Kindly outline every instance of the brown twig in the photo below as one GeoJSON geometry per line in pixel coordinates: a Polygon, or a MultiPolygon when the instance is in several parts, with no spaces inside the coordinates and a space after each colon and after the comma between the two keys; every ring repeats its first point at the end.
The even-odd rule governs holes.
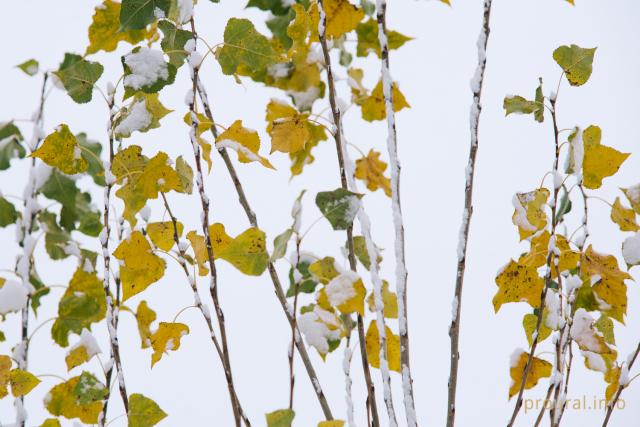
{"type": "Polygon", "coordinates": [[[490,29],[490,19],[492,0],[484,0],[482,28],[477,42],[478,56],[478,62],[474,77],[474,82],[472,86],[473,100],[471,111],[470,130],[471,137],[467,167],[465,173],[464,207],[458,247],[458,258],[451,323],[449,329],[450,343],[450,372],[448,386],[447,427],[455,426],[456,398],[460,354],[459,347],[461,318],[462,296],[466,266],[466,257],[469,235],[471,218],[473,213],[473,190],[478,142],[478,133],[479,121],[482,108],[481,103],[481,97],[486,66],[486,51],[490,29]]]}
{"type": "MultiPolygon", "coordinates": [[[[608,403],[607,411],[603,422],[602,427],[606,427],[608,424],[614,409],[619,399],[622,392],[628,385],[628,384],[623,385],[619,384],[618,388],[615,393],[612,400],[608,403]]],[[[630,371],[639,355],[640,355],[640,342],[628,363],[627,369],[630,371]]]]}
{"type": "MultiPolygon", "coordinates": [[[[333,420],[332,413],[314,368],[301,337],[299,332],[295,334],[296,346],[301,359],[302,360],[324,415],[327,420],[333,420]]],[[[217,150],[219,154],[223,159],[227,170],[231,178],[240,203],[246,215],[251,226],[258,228],[257,218],[246,196],[244,189],[226,149],[222,148],[217,150]]],[[[275,294],[290,325],[294,324],[295,320],[289,310],[287,301],[277,272],[273,263],[269,261],[267,269],[274,287],[275,294]]],[[[205,114],[210,121],[214,123],[213,115],[206,91],[202,83],[198,78],[198,93],[204,108],[205,114]]],[[[211,130],[214,139],[218,137],[216,127],[212,125],[211,130]]]]}

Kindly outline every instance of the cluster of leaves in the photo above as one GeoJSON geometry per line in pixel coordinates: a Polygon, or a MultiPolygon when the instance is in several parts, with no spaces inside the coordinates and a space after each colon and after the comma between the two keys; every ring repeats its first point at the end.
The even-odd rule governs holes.
{"type": "MultiPolygon", "coordinates": [[[[513,223],[517,226],[520,240],[529,243],[527,251],[509,262],[496,277],[498,290],[492,301],[496,312],[506,303],[526,303],[531,311],[524,315],[522,324],[529,347],[533,349],[554,334],[555,359],[553,364],[531,353],[517,351],[512,359],[510,371],[512,382],[509,392],[509,399],[522,389],[534,388],[543,377],[551,377],[550,390],[568,381],[565,356],[568,347],[575,343],[583,355],[586,367],[602,373],[608,386],[605,394],[608,402],[617,389],[621,366],[617,361],[613,322],[624,324],[627,311],[627,283],[632,277],[621,269],[615,256],[599,253],[590,244],[586,245],[588,213],[588,201],[600,197],[590,194],[602,186],[604,179],[614,175],[629,155],[601,143],[602,133],[598,126],[592,125],[583,129],[576,126],[563,142],[561,133],[555,130],[556,154],[552,185],[549,189],[542,186],[529,192],[515,194],[513,201],[514,206],[513,223]],[[568,234],[570,213],[577,197],[581,197],[584,210],[582,222],[574,233],[568,234]],[[565,169],[561,170],[560,149],[567,145],[565,169]]],[[[571,86],[581,86],[589,80],[596,50],[572,45],[558,47],[552,57],[562,69],[562,74],[571,86]]],[[[541,79],[532,101],[520,96],[509,96],[504,99],[504,108],[507,115],[514,113],[532,115],[537,122],[544,122],[546,110],[552,113],[555,125],[556,94],[545,97],[541,79]]],[[[612,206],[611,219],[624,231],[637,232],[637,192],[632,188],[623,190],[633,208],[625,208],[618,197],[612,206]]],[[[627,239],[626,244],[637,238],[637,234],[627,239]]],[[[635,265],[626,258],[628,266],[635,265]]]]}

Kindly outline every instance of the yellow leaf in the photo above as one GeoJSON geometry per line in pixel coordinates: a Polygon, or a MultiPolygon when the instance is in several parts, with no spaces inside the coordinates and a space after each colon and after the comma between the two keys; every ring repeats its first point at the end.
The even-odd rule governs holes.
{"type": "Polygon", "coordinates": [[[88,35],[90,43],[86,50],[86,55],[92,54],[102,50],[106,52],[114,51],[117,47],[119,41],[125,41],[131,44],[135,44],[143,40],[152,38],[156,33],[154,25],[149,29],[119,31],[120,25],[120,12],[121,4],[117,2],[109,0],[105,0],[102,4],[95,8],[92,22],[88,30],[88,35]]]}
{"type": "Polygon", "coordinates": [[[348,314],[356,312],[364,316],[364,302],[366,291],[362,281],[355,272],[347,271],[332,279],[319,294],[323,294],[330,306],[338,309],[342,314],[348,314]]]}
{"type": "Polygon", "coordinates": [[[52,418],[49,418],[45,420],[39,427],[61,427],[61,426],[60,422],[56,419],[52,418]]]}
{"type": "Polygon", "coordinates": [[[37,150],[32,153],[32,156],[37,157],[44,161],[48,165],[54,167],[66,174],[75,174],[87,171],[89,165],[86,159],[82,155],[82,148],[75,137],[66,124],[61,124],[53,133],[47,136],[42,144],[37,150]]]}
{"type": "Polygon", "coordinates": [[[322,4],[326,17],[326,36],[329,38],[337,38],[355,29],[358,24],[365,16],[364,11],[351,3],[347,0],[323,0],[322,4]]]}
{"type": "Polygon", "coordinates": [[[636,218],[635,211],[629,208],[625,208],[621,203],[619,197],[617,197],[612,207],[611,214],[611,218],[619,227],[621,231],[636,231],[640,230],[640,228],[636,222],[636,218]]]}
{"type": "MultiPolygon", "coordinates": [[[[568,241],[566,237],[561,235],[556,235],[556,247],[560,250],[560,254],[559,259],[558,268],[560,272],[571,270],[577,268],[579,262],[581,257],[581,253],[571,249],[568,241]]],[[[555,278],[556,276],[556,269],[552,269],[552,277],[555,278]]]]}
{"type": "Polygon", "coordinates": [[[582,137],[584,144],[584,159],[583,164],[584,186],[590,189],[596,189],[601,187],[604,178],[614,175],[630,154],[620,152],[610,147],[601,144],[601,129],[597,126],[590,126],[583,131],[582,137]]]}
{"type": "Polygon", "coordinates": [[[345,423],[345,421],[341,420],[333,420],[329,421],[323,421],[319,423],[317,427],[344,427],[345,423]]]}
{"type": "Polygon", "coordinates": [[[543,232],[531,238],[530,244],[530,249],[528,253],[524,254],[519,258],[518,263],[527,266],[537,268],[546,264],[548,252],[550,234],[546,229],[543,232]]]}
{"type": "Polygon", "coordinates": [[[536,268],[530,267],[511,260],[507,266],[499,273],[495,280],[499,289],[493,299],[494,310],[497,312],[503,304],[513,302],[527,302],[534,308],[538,308],[540,304],[541,293],[544,285],[544,280],[538,274],[536,268]]]}
{"type": "MultiPolygon", "coordinates": [[[[380,80],[368,97],[362,99],[361,101],[362,116],[364,120],[369,121],[384,120],[386,117],[386,110],[385,101],[383,93],[382,81],[380,80]]],[[[405,108],[409,108],[410,106],[402,93],[398,88],[396,83],[393,83],[392,87],[393,107],[394,112],[397,112],[405,108]]]]}
{"type": "Polygon", "coordinates": [[[230,148],[237,152],[238,156],[238,160],[242,163],[247,163],[256,161],[268,168],[275,169],[267,159],[259,155],[258,151],[260,147],[260,139],[257,132],[243,127],[241,120],[236,120],[229,128],[219,135],[216,141],[216,147],[230,148]]]}
{"type": "Polygon", "coordinates": [[[258,276],[262,274],[266,268],[269,261],[269,257],[266,248],[266,238],[264,232],[256,228],[251,227],[242,233],[222,247],[216,252],[214,248],[214,257],[222,259],[230,263],[244,274],[258,276]]]}
{"type": "MultiPolygon", "coordinates": [[[[215,125],[206,115],[199,113],[196,114],[198,121],[196,135],[196,139],[202,150],[202,155],[207,163],[209,173],[212,167],[211,151],[212,147],[210,143],[205,139],[202,136],[203,133],[210,130],[215,125]]],[[[187,112],[183,119],[186,124],[191,127],[192,123],[191,118],[191,113],[187,112]]]]}
{"type": "Polygon", "coordinates": [[[82,346],[78,346],[70,350],[68,354],[65,357],[65,361],[68,371],[90,360],[90,358],[86,347],[82,346]]]}
{"type": "Polygon", "coordinates": [[[189,231],[186,236],[190,242],[194,252],[195,260],[198,266],[199,274],[201,276],[207,275],[209,271],[207,267],[208,257],[205,240],[204,236],[199,235],[194,231],[189,231]]]}
{"type": "Polygon", "coordinates": [[[380,153],[370,149],[368,155],[356,160],[355,178],[365,181],[369,190],[371,191],[375,191],[381,187],[387,196],[391,197],[392,193],[390,179],[384,176],[384,172],[387,168],[387,164],[379,160],[380,153]]]}
{"type": "MultiPolygon", "coordinates": [[[[167,221],[165,222],[159,222],[149,223],[147,226],[147,232],[152,242],[159,248],[165,251],[169,251],[175,244],[174,235],[174,226],[172,221],[167,221]]],[[[183,227],[182,223],[176,222],[178,237],[182,236],[183,227]]]]}
{"type": "MultiPolygon", "coordinates": [[[[366,334],[365,341],[367,354],[369,358],[369,363],[373,368],[380,368],[380,341],[378,329],[375,320],[371,320],[366,334]]],[[[388,326],[385,326],[386,341],[387,347],[387,358],[389,369],[397,372],[401,372],[400,353],[400,337],[394,334],[388,326]]]]}
{"type": "Polygon", "coordinates": [[[311,274],[320,282],[326,285],[333,279],[339,275],[339,273],[335,266],[335,259],[332,257],[326,257],[309,265],[308,269],[311,274]]]}
{"type": "Polygon", "coordinates": [[[620,386],[620,381],[621,367],[616,366],[606,372],[604,378],[607,384],[607,387],[605,393],[606,402],[608,403],[611,402],[614,396],[618,390],[620,386]]]}
{"type": "Polygon", "coordinates": [[[10,371],[12,364],[11,357],[4,355],[0,355],[0,399],[1,399],[8,395],[7,384],[8,386],[9,380],[10,371]]]}
{"type": "Polygon", "coordinates": [[[319,14],[317,2],[311,2],[307,11],[302,4],[295,3],[291,6],[293,11],[295,12],[295,18],[291,22],[287,28],[287,35],[295,42],[306,45],[306,42],[315,42],[319,41],[318,36],[318,30],[319,14]]]}
{"type": "Polygon", "coordinates": [[[15,397],[23,396],[27,394],[37,386],[41,381],[32,374],[26,371],[19,369],[10,370],[9,379],[11,386],[12,395],[15,397]]]}
{"type": "Polygon", "coordinates": [[[611,255],[603,255],[594,251],[591,245],[589,245],[582,257],[580,264],[581,272],[583,276],[592,277],[597,276],[601,279],[593,285],[592,288],[599,298],[607,304],[600,310],[606,313],[611,317],[623,323],[627,308],[627,288],[624,280],[631,279],[629,273],[619,270],[617,259],[611,255]]]}
{"type": "Polygon", "coordinates": [[[151,335],[151,345],[154,351],[152,358],[151,367],[160,360],[165,352],[179,349],[181,342],[181,338],[189,333],[189,329],[187,325],[180,323],[171,323],[161,322],[159,325],[158,330],[151,335]]]}
{"type": "Polygon", "coordinates": [[[151,325],[156,319],[156,315],[155,311],[148,306],[147,302],[143,300],[139,304],[135,313],[139,333],[141,341],[141,348],[147,348],[151,346],[151,338],[152,334],[151,329],[151,325]]]}
{"type": "Polygon", "coordinates": [[[523,240],[533,235],[547,226],[547,217],[544,208],[550,193],[545,187],[539,189],[525,193],[517,193],[513,199],[513,203],[515,210],[512,218],[513,224],[517,226],[519,231],[520,239],[523,240]]]}
{"type": "MultiPolygon", "coordinates": [[[[397,295],[389,290],[389,283],[384,279],[382,289],[382,296],[384,308],[384,317],[389,318],[398,318],[398,308],[397,295]]],[[[368,297],[367,300],[368,307],[371,312],[376,312],[375,301],[373,292],[371,292],[368,297]]]]}
{"type": "MultiPolygon", "coordinates": [[[[521,350],[516,350],[512,356],[511,362],[510,373],[512,381],[509,391],[509,399],[519,392],[522,382],[526,365],[529,357],[529,354],[521,350]]],[[[546,377],[551,377],[552,364],[542,359],[533,356],[525,385],[525,389],[530,389],[536,386],[540,379],[546,377]]]]}
{"type": "Polygon", "coordinates": [[[120,274],[123,290],[123,301],[143,291],[149,286],[160,279],[164,275],[165,265],[165,261],[153,253],[151,246],[143,234],[139,231],[134,231],[128,239],[123,240],[112,255],[125,263],[120,267],[120,274]]]}
{"type": "Polygon", "coordinates": [[[307,121],[307,114],[300,114],[296,113],[295,116],[278,119],[272,122],[272,129],[270,133],[272,141],[271,153],[278,151],[286,153],[294,153],[303,149],[307,140],[309,139],[310,135],[306,125],[307,121]]]}

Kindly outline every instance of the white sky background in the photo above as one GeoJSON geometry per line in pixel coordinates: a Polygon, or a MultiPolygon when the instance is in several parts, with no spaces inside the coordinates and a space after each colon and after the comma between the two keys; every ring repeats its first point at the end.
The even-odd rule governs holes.
{"type": "MultiPolygon", "coordinates": [[[[591,80],[578,89],[563,82],[557,103],[560,128],[598,124],[603,129],[603,143],[633,154],[614,178],[606,179],[600,195],[613,202],[619,188],[639,183],[640,159],[638,118],[640,114],[640,54],[638,50],[640,3],[630,0],[613,2],[580,0],[575,8],[560,0],[494,0],[483,101],[473,217],[462,309],[461,359],[457,416],[458,426],[505,425],[514,402],[507,402],[509,356],[515,348],[527,346],[520,320],[527,309],[524,304],[508,304],[495,316],[491,302],[496,289],[493,278],[501,266],[524,251],[511,220],[513,192],[533,190],[553,164],[553,140],[550,120],[540,125],[527,116],[503,118],[502,99],[508,93],[532,98],[539,75],[546,80],[546,93],[556,85],[561,71],[550,56],[557,45],[574,43],[584,47],[598,46],[591,80]]],[[[391,1],[388,10],[389,27],[416,38],[391,56],[392,74],[413,107],[397,114],[409,269],[409,323],[417,409],[421,426],[444,425],[449,361],[449,326],[469,136],[470,79],[476,64],[476,39],[481,25],[482,1],[454,1],[453,9],[432,1],[391,1]]],[[[267,275],[250,279],[220,261],[220,296],[226,316],[236,386],[243,405],[256,427],[264,424],[264,413],[288,406],[288,349],[290,332],[267,275]]],[[[226,383],[199,313],[190,309],[178,318],[192,328],[179,350],[166,356],[150,371],[150,352],[141,350],[134,317],[122,312],[119,331],[128,391],[149,395],[170,415],[160,426],[232,426],[226,383]]],[[[0,119],[28,118],[36,107],[40,82],[12,67],[33,56],[45,67],[56,69],[66,51],[82,53],[87,45],[86,31],[97,1],[50,2],[26,0],[7,4],[0,37],[3,41],[0,71],[0,119]]],[[[277,174],[254,164],[236,166],[269,242],[290,224],[290,206],[301,189],[306,189],[303,230],[320,215],[313,202],[315,193],[340,186],[334,144],[328,140],[315,150],[316,162],[289,183],[287,155],[276,154],[270,159],[279,170],[277,174]]],[[[209,56],[201,74],[208,89],[217,122],[228,125],[237,119],[260,131],[265,155],[270,142],[265,132],[264,109],[270,97],[279,95],[247,80],[242,87],[220,72],[218,64],[209,56]]],[[[161,150],[191,159],[187,128],[182,122],[188,79],[187,67],[181,68],[176,83],[162,92],[163,104],[177,111],[164,118],[160,129],[125,140],[142,146],[146,155],[161,150]]],[[[89,105],[77,105],[63,92],[55,89],[45,108],[45,131],[65,121],[74,132],[86,131],[91,139],[106,140],[107,109],[98,92],[89,105]]],[[[212,204],[212,222],[223,222],[232,236],[248,227],[221,159],[215,155],[214,170],[205,181],[212,204]]],[[[193,303],[191,293],[176,263],[169,260],[166,276],[142,295],[157,312],[159,320],[170,321],[180,309],[193,303]]],[[[196,8],[197,31],[213,45],[221,41],[225,22],[231,17],[248,17],[264,32],[264,13],[242,8],[246,1],[224,0],[218,6],[204,0],[196,8]]],[[[374,240],[384,248],[383,277],[394,278],[390,199],[379,192],[367,194],[365,206],[373,220],[374,240]]],[[[323,362],[312,348],[310,353],[336,418],[345,418],[344,383],[341,366],[343,345],[323,362]]],[[[624,236],[609,219],[609,207],[594,199],[590,205],[592,242],[596,250],[618,255],[624,236]]],[[[46,326],[31,341],[30,371],[65,376],[64,351],[52,346],[46,326]]],[[[346,138],[364,151],[373,146],[386,157],[386,125],[364,123],[355,108],[346,115],[346,138]]],[[[323,416],[298,358],[295,405],[297,426],[314,426],[323,416]]],[[[630,284],[627,327],[617,325],[616,336],[621,357],[626,357],[640,338],[640,287],[630,284]]],[[[601,398],[605,387],[601,374],[585,370],[578,354],[572,375],[569,398],[601,398]]],[[[345,233],[332,231],[323,220],[309,234],[302,248],[338,258],[345,233]]],[[[76,262],[50,262],[40,247],[39,272],[47,284],[67,284],[76,262]]],[[[169,195],[169,201],[187,230],[197,228],[200,207],[197,196],[169,195]]],[[[632,427],[640,415],[640,384],[635,384],[623,394],[628,406],[615,414],[609,426],[632,427]]],[[[40,400],[57,381],[48,377],[27,398],[30,415],[28,426],[39,425],[45,417],[40,400]]],[[[352,363],[354,397],[359,425],[364,425],[365,390],[357,351],[352,363]]],[[[15,166],[0,175],[0,187],[5,194],[22,194],[27,168],[15,166]]],[[[563,426],[600,426],[603,414],[599,410],[568,411],[563,426]]],[[[13,226],[0,231],[3,244],[1,268],[13,268],[15,248],[13,226]]],[[[120,76],[119,56],[113,53],[94,57],[106,66],[100,87],[120,76]]],[[[366,69],[366,86],[373,87],[379,76],[379,63],[372,58],[356,62],[366,69]]],[[[7,354],[19,335],[16,315],[6,325],[7,342],[0,345],[0,353],[7,354]]],[[[0,401],[0,423],[13,422],[11,399],[0,401]]],[[[404,422],[399,375],[393,374],[399,420],[404,422]]],[[[112,395],[109,418],[123,414],[118,393],[112,395]]],[[[108,355],[106,328],[95,328],[105,359],[108,355]]],[[[540,398],[546,389],[546,381],[526,395],[540,398]]],[[[535,411],[521,415],[519,425],[530,425],[535,411]]],[[[200,278],[202,300],[209,301],[206,279],[200,278]]],[[[569,222],[578,225],[582,214],[575,207],[569,222]]],[[[61,292],[55,289],[43,302],[50,306],[61,292]]],[[[287,263],[279,261],[280,277],[286,283],[287,263]]],[[[55,315],[54,309],[43,309],[38,322],[55,315]]],[[[164,210],[154,204],[152,220],[159,220],[164,210]]],[[[340,97],[350,99],[347,86],[340,84],[340,97]]],[[[382,421],[387,419],[380,394],[379,409],[382,421]]],[[[128,305],[135,308],[142,297],[134,297],[128,305]]],[[[114,427],[125,425],[124,417],[110,424],[114,427]]],[[[381,392],[379,370],[372,370],[381,392]]],[[[100,372],[95,360],[88,365],[100,372]]],[[[30,126],[22,127],[28,138],[30,126]]],[[[121,44],[120,54],[129,49],[121,44]]]]}

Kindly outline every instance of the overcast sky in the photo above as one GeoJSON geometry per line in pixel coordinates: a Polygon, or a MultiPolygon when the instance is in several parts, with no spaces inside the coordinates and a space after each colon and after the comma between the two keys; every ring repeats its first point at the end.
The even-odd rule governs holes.
{"type": "MultiPolygon", "coordinates": [[[[561,74],[551,55],[563,43],[598,48],[590,81],[578,89],[563,83],[557,100],[560,128],[598,124],[603,130],[603,143],[633,154],[614,178],[605,180],[600,196],[613,201],[618,189],[640,182],[640,102],[639,3],[635,0],[577,0],[575,8],[562,0],[494,0],[480,131],[474,214],[471,230],[462,318],[461,357],[457,418],[459,426],[505,425],[514,403],[507,401],[509,357],[515,348],[527,346],[520,322],[526,306],[508,303],[496,316],[492,304],[497,269],[525,250],[511,221],[513,193],[535,189],[553,162],[553,135],[550,122],[539,124],[524,116],[503,117],[502,100],[507,93],[532,97],[539,77],[554,88],[561,74]]],[[[477,36],[481,25],[482,0],[453,1],[451,9],[435,1],[389,1],[389,27],[416,38],[391,56],[392,73],[413,108],[397,114],[409,269],[409,322],[417,411],[421,426],[444,425],[449,361],[448,334],[469,139],[470,80],[475,69],[477,36]]],[[[221,298],[226,318],[238,395],[255,426],[263,425],[263,415],[288,404],[288,372],[287,351],[290,333],[267,275],[257,278],[244,277],[227,264],[219,263],[221,298]]],[[[179,351],[170,353],[150,371],[150,353],[140,349],[135,319],[126,312],[121,315],[120,334],[128,391],[141,392],[155,400],[170,416],[158,426],[225,426],[233,424],[224,379],[199,313],[191,309],[179,317],[192,328],[179,351]]],[[[13,66],[33,56],[46,68],[56,69],[66,51],[82,53],[88,43],[86,33],[96,1],[69,0],[62,2],[25,0],[5,4],[0,36],[3,41],[0,74],[0,120],[28,118],[36,107],[40,82],[24,75],[13,66]]],[[[304,229],[320,215],[313,203],[314,193],[340,186],[334,147],[329,141],[317,147],[316,162],[289,183],[287,156],[270,156],[278,173],[250,163],[237,166],[261,225],[270,240],[290,225],[289,209],[302,188],[310,190],[304,201],[304,229]]],[[[265,155],[269,147],[264,118],[265,105],[277,92],[247,81],[239,86],[209,57],[201,74],[209,92],[217,120],[226,126],[237,119],[260,131],[265,155]]],[[[180,154],[191,156],[187,128],[182,122],[188,75],[183,67],[174,85],[162,91],[162,103],[176,111],[162,120],[162,128],[129,139],[149,153],[164,149],[173,159],[180,154]]],[[[46,132],[62,122],[104,143],[108,116],[104,101],[96,94],[89,105],[77,105],[58,89],[49,98],[45,113],[46,132]]],[[[232,236],[248,227],[223,164],[218,157],[206,183],[212,203],[212,222],[223,222],[232,236]]],[[[231,17],[248,17],[264,32],[264,14],[242,8],[243,0],[222,0],[218,6],[203,0],[195,7],[199,33],[212,45],[221,42],[225,22],[231,17]]],[[[180,309],[192,303],[192,295],[176,264],[170,262],[166,277],[143,294],[161,320],[170,321],[180,309]]],[[[374,239],[384,251],[383,277],[393,279],[393,235],[389,199],[379,192],[366,195],[365,206],[373,220],[374,239]]],[[[341,367],[343,345],[323,362],[314,350],[310,352],[335,416],[345,419],[344,382],[341,367]]],[[[623,234],[610,222],[608,206],[595,200],[590,206],[591,242],[596,250],[619,255],[623,234]]],[[[32,339],[30,371],[65,376],[64,351],[51,345],[47,326],[32,339]]],[[[386,125],[363,123],[356,108],[346,114],[346,138],[365,152],[372,147],[385,153],[386,125]]],[[[624,358],[640,340],[640,287],[636,283],[629,285],[628,323],[615,329],[619,352],[624,358]]],[[[315,426],[323,417],[304,370],[297,369],[296,426],[315,426]]],[[[569,399],[601,399],[606,387],[601,374],[586,370],[579,355],[573,369],[569,399]]],[[[321,221],[307,236],[304,249],[338,258],[345,237],[321,221]]],[[[627,407],[615,414],[610,426],[629,427],[640,418],[640,384],[635,384],[623,394],[627,407]]],[[[170,195],[170,201],[188,229],[197,228],[198,197],[170,195]]],[[[46,415],[38,403],[57,380],[43,377],[43,384],[28,396],[29,426],[40,424],[46,415]]],[[[40,273],[48,283],[67,284],[74,262],[39,262],[40,273]]],[[[599,410],[568,410],[563,426],[600,426],[603,414],[599,410]]],[[[22,194],[27,169],[19,167],[0,175],[0,189],[6,194],[22,194]]],[[[357,353],[352,367],[354,396],[359,425],[365,425],[363,381],[357,353]]],[[[0,229],[0,242],[5,242],[0,268],[12,269],[16,251],[13,228],[0,229]]],[[[121,72],[118,54],[95,55],[106,67],[99,86],[118,79],[121,72]]],[[[365,85],[372,88],[380,74],[377,60],[360,61],[366,72],[365,85]]],[[[0,354],[6,354],[19,335],[17,323],[8,322],[0,354]]],[[[0,401],[0,423],[13,422],[10,398],[0,401]]],[[[108,352],[105,326],[95,328],[106,359],[108,352]]],[[[118,395],[112,396],[110,418],[123,413],[118,395]]],[[[397,408],[401,412],[400,378],[393,373],[397,408]]],[[[539,398],[547,388],[542,384],[526,395],[539,398]]],[[[534,414],[522,414],[519,425],[530,425],[534,414]]],[[[55,315],[55,309],[43,309],[39,322],[55,315]]],[[[162,217],[161,208],[152,204],[154,220],[162,217]]],[[[569,221],[578,226],[581,214],[574,213],[569,221]]],[[[347,87],[340,84],[341,97],[349,99],[347,87]]],[[[50,305],[59,295],[59,289],[45,300],[50,305]]],[[[283,280],[288,267],[283,261],[279,267],[283,280]]],[[[124,417],[110,424],[114,427],[125,425],[124,417]]],[[[142,297],[136,297],[128,304],[135,308],[142,297]]],[[[381,389],[379,371],[372,372],[381,389]]],[[[204,300],[207,283],[201,279],[204,300]]],[[[381,419],[387,419],[380,402],[381,419]]]]}

